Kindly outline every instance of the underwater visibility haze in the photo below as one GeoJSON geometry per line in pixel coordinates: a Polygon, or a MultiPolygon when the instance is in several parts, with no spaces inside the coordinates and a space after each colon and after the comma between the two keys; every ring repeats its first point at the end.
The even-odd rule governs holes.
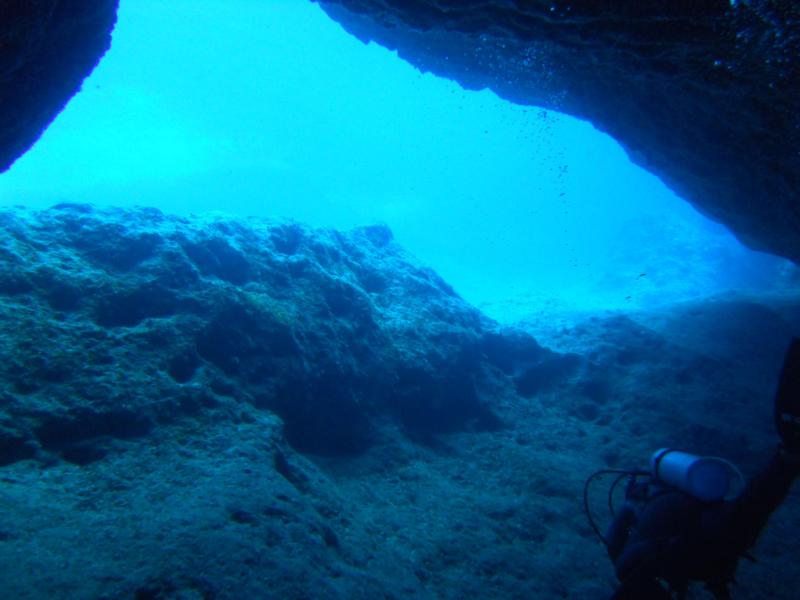
{"type": "Polygon", "coordinates": [[[299,0],[176,1],[123,0],[110,52],[34,148],[0,179],[0,202],[41,207],[60,201],[123,206],[155,206],[175,215],[219,210],[238,215],[287,216],[312,225],[342,228],[385,222],[405,247],[443,276],[465,298],[503,319],[522,316],[533,306],[561,309],[631,308],[704,296],[739,287],[782,287],[789,268],[785,262],[745,250],[724,229],[703,218],[652,175],[631,163],[617,143],[585,122],[540,108],[513,105],[488,91],[466,91],[454,82],[421,73],[382,46],[361,43],[329,18],[316,4],[299,0]]]}
{"type": "MultiPolygon", "coordinates": [[[[789,260],[750,249],[635,163],[619,143],[587,122],[540,106],[519,105],[418,69],[396,52],[352,35],[329,15],[354,4],[401,30],[389,7],[419,12],[420,30],[436,41],[435,19],[461,14],[467,3],[335,0],[120,0],[110,49],[33,147],[0,176],[0,599],[371,599],[674,598],[794,599],[800,586],[800,499],[791,486],[800,469],[800,270],[789,260]]],[[[461,26],[503,39],[506,10],[522,21],[541,10],[537,3],[478,2],[461,26]]],[[[97,11],[63,2],[60,11],[41,12],[36,34],[64,18],[63,36],[83,29],[97,11]]],[[[686,36],[681,7],[643,2],[635,19],[656,15],[653,30],[686,36]]],[[[0,55],[26,46],[6,30],[29,25],[21,10],[0,12],[0,55]]],[[[544,21],[574,25],[571,2],[552,2],[544,21]]],[[[770,2],[703,3],[728,15],[770,2]]]]}

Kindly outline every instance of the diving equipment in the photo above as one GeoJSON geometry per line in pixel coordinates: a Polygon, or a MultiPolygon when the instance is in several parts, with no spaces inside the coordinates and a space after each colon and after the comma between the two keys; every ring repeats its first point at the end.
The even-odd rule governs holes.
{"type": "Polygon", "coordinates": [[[731,463],[721,458],[700,456],[667,448],[662,448],[653,453],[650,461],[651,473],[654,480],[678,489],[702,501],[708,502],[734,499],[744,487],[744,479],[740,471],[731,463]]]}

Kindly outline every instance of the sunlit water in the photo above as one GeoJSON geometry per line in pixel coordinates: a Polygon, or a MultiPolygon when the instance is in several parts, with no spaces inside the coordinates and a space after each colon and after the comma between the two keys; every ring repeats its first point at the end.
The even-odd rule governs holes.
{"type": "Polygon", "coordinates": [[[504,319],[543,309],[637,308],[712,294],[738,287],[776,289],[798,282],[796,271],[784,261],[745,250],[723,228],[704,219],[653,176],[633,165],[615,142],[585,122],[534,107],[515,106],[488,92],[463,91],[456,83],[419,72],[386,49],[351,37],[312,3],[299,0],[123,0],[111,51],[39,142],[0,179],[0,203],[42,208],[63,200],[104,205],[150,205],[175,214],[220,211],[241,215],[288,216],[314,225],[344,228],[375,222],[387,222],[400,243],[449,281],[465,298],[504,319]]]}

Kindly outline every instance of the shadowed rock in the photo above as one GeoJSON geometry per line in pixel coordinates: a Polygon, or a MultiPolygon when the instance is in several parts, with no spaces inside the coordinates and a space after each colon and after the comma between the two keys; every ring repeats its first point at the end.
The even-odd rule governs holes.
{"type": "Polygon", "coordinates": [[[238,219],[178,219],[151,209],[97,210],[85,205],[62,204],[42,212],[10,211],[1,213],[0,251],[10,258],[0,264],[0,317],[0,375],[10,386],[13,401],[0,408],[0,416],[21,426],[7,429],[0,450],[5,462],[30,457],[29,440],[73,463],[84,464],[100,459],[114,446],[108,441],[146,435],[151,427],[243,402],[283,418],[286,438],[298,451],[333,455],[361,453],[373,444],[387,419],[413,436],[429,439],[446,431],[495,428],[502,424],[486,399],[530,369],[560,377],[551,367],[558,355],[542,348],[527,334],[504,332],[465,302],[431,270],[418,265],[392,240],[391,232],[384,226],[360,228],[348,233],[312,229],[293,222],[238,219]]]}
{"type": "Polygon", "coordinates": [[[83,80],[94,68],[111,43],[111,31],[115,23],[118,0],[4,0],[0,9],[0,172],[4,171],[36,141],[47,126],[79,89],[83,80]]]}

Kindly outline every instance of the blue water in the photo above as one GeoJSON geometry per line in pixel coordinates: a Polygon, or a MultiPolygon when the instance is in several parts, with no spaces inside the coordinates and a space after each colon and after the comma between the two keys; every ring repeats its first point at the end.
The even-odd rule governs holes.
{"type": "Polygon", "coordinates": [[[633,165],[615,142],[585,122],[534,107],[513,106],[488,92],[463,91],[456,83],[419,72],[383,47],[362,44],[329,19],[317,5],[299,0],[123,0],[111,51],[39,142],[0,179],[0,205],[19,204],[42,208],[59,201],[91,202],[100,205],[151,205],[172,213],[220,211],[243,215],[282,215],[315,225],[342,228],[377,222],[388,223],[400,243],[442,275],[462,295],[495,316],[513,318],[538,307],[558,309],[637,308],[717,293],[733,288],[780,289],[799,280],[795,270],[784,261],[745,250],[725,229],[703,218],[652,175],[633,165]]]}

